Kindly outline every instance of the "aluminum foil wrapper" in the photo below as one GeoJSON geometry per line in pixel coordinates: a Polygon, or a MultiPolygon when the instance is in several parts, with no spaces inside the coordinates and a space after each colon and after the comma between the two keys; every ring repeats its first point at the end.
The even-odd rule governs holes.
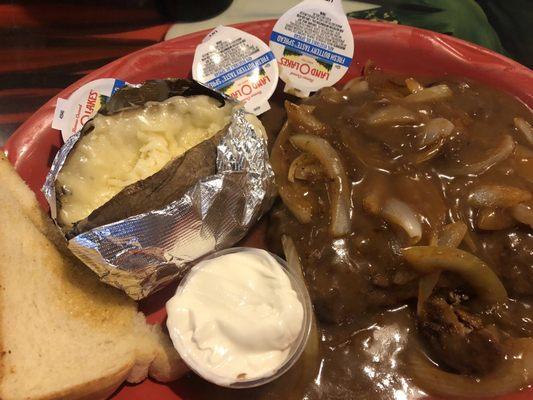
{"type": "MultiPolygon", "coordinates": [[[[122,290],[135,299],[141,299],[182,277],[194,261],[211,252],[232,246],[243,237],[256,222],[270,207],[275,193],[273,172],[269,164],[266,138],[247,118],[247,113],[241,108],[235,108],[226,132],[222,136],[217,146],[216,174],[201,179],[186,191],[183,196],[160,209],[156,209],[89,230],[69,239],[68,244],[69,249],[97,274],[101,280],[122,290]]],[[[179,80],[150,81],[133,89],[119,90],[113,97],[119,95],[120,101],[110,101],[101,113],[113,113],[126,108],[139,106],[148,101],[160,101],[177,94],[186,96],[198,94],[206,94],[224,101],[231,100],[193,81],[179,80]],[[172,91],[177,81],[181,90],[184,82],[190,86],[187,90],[172,91]]],[[[81,131],[67,140],[56,156],[42,190],[50,206],[52,218],[56,221],[57,211],[55,181],[69,153],[82,135],[81,131]]]]}

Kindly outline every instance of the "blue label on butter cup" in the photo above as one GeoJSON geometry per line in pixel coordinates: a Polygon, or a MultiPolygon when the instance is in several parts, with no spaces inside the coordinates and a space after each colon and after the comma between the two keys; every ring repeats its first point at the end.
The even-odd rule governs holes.
{"type": "Polygon", "coordinates": [[[269,39],[273,42],[278,43],[290,49],[301,52],[301,54],[306,54],[324,62],[334,64],[338,64],[348,68],[351,64],[353,58],[344,56],[311,43],[307,43],[298,39],[289,37],[278,32],[273,31],[269,39]]]}
{"type": "Polygon", "coordinates": [[[56,107],[52,124],[52,128],[60,130],[64,141],[79,131],[86,122],[90,120],[115,92],[127,84],[125,81],[112,78],[102,78],[87,83],[79,88],[71,94],[68,99],[58,98],[56,103],[56,107]]]}
{"type": "Polygon", "coordinates": [[[244,63],[227,72],[226,72],[205,83],[209,86],[215,89],[221,88],[227,85],[228,82],[233,82],[241,77],[249,74],[254,70],[261,67],[266,64],[269,63],[275,59],[273,54],[270,50],[269,52],[249,62],[244,63]]]}

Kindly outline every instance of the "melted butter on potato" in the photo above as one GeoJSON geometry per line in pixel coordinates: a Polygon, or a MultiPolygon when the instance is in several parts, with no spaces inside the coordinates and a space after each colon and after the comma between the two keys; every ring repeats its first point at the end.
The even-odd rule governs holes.
{"type": "Polygon", "coordinates": [[[94,129],[80,140],[70,155],[58,176],[57,183],[65,191],[62,196],[58,219],[61,225],[70,225],[87,217],[96,209],[103,205],[127,186],[153,175],[163,168],[167,163],[183,154],[191,148],[213,136],[229,123],[233,106],[227,103],[222,108],[217,100],[207,96],[198,96],[186,97],[176,96],[161,102],[147,103],[143,108],[124,111],[110,116],[98,115],[93,121],[94,129]]]}

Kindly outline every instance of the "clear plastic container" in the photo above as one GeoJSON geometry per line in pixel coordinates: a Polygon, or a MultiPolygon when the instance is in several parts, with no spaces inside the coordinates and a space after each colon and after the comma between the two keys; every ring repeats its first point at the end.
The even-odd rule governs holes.
{"type": "MultiPolygon", "coordinates": [[[[286,359],[272,375],[256,379],[245,380],[245,379],[234,382],[228,385],[220,385],[231,388],[249,388],[263,385],[276,379],[289,370],[296,362],[300,357],[306,346],[313,324],[313,313],[312,304],[306,286],[301,277],[292,273],[288,266],[286,261],[272,253],[266,252],[276,260],[288,277],[295,292],[303,308],[303,317],[302,326],[298,338],[293,342],[288,356],[286,359]]],[[[192,268],[179,284],[176,291],[177,296],[187,284],[188,280],[201,265],[199,264],[203,261],[213,259],[227,254],[258,249],[243,247],[234,247],[213,253],[201,259],[197,265],[192,268]]],[[[209,377],[204,376],[198,368],[195,368],[194,361],[185,359],[188,357],[183,357],[183,361],[197,374],[206,380],[219,385],[219,383],[210,381],[209,377]]]]}

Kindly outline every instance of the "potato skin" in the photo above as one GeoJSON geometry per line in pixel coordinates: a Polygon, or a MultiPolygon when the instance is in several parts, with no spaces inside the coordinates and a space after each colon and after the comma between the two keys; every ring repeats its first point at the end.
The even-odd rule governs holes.
{"type": "Polygon", "coordinates": [[[198,95],[205,95],[219,100],[222,107],[225,103],[227,98],[220,94],[202,85],[195,81],[187,79],[167,79],[165,80],[150,80],[145,82],[139,87],[134,87],[126,86],[118,90],[98,112],[104,115],[111,115],[127,109],[141,108],[148,101],[161,102],[171,97],[178,96],[188,97],[198,95]]]}
{"type": "Polygon", "coordinates": [[[76,223],[74,227],[66,234],[69,239],[79,234],[90,230],[96,227],[104,225],[155,209],[159,209],[180,198],[193,185],[201,178],[215,174],[216,170],[217,145],[222,137],[224,131],[220,131],[216,135],[192,148],[183,155],[170,161],[159,171],[150,177],[136,182],[126,187],[106,203],[92,212],[88,217],[76,223]]]}
{"type": "MultiPolygon", "coordinates": [[[[158,172],[147,178],[136,182],[126,187],[103,205],[95,210],[86,218],[77,222],[70,228],[62,227],[65,236],[69,239],[97,227],[153,210],[162,208],[183,196],[185,192],[201,178],[215,174],[216,170],[217,145],[226,131],[225,127],[211,138],[190,149],[181,156],[170,161],[158,172]]],[[[225,98],[193,81],[184,79],[148,81],[138,88],[128,87],[121,89],[114,94],[109,101],[99,112],[100,114],[111,115],[124,110],[142,107],[147,101],[163,101],[170,97],[177,96],[189,96],[203,94],[216,98],[224,106],[225,98]]],[[[88,135],[93,130],[91,120],[82,129],[82,135],[88,135]]],[[[62,190],[56,185],[56,195],[58,210],[61,206],[62,190]]],[[[71,154],[77,149],[75,144],[71,154]]]]}

